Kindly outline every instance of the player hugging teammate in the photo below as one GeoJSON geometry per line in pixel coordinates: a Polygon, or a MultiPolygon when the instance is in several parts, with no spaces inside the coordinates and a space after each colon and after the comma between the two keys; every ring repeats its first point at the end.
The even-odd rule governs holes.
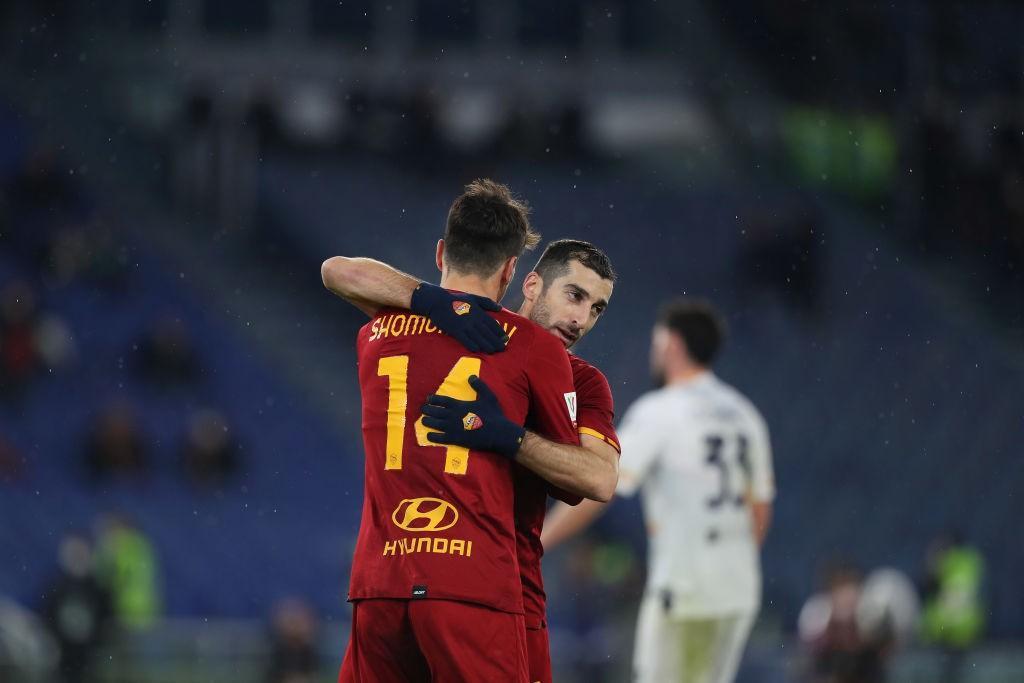
{"type": "Polygon", "coordinates": [[[365,473],[363,514],[352,569],[349,598],[353,603],[352,631],[339,681],[501,681],[550,683],[551,671],[540,562],[543,551],[540,539],[548,494],[573,505],[583,500],[608,501],[618,478],[618,442],[613,427],[613,402],[606,378],[595,367],[565,352],[593,327],[608,305],[615,277],[606,255],[585,241],[563,240],[551,243],[523,283],[524,303],[518,315],[497,305],[513,278],[519,254],[540,240],[530,227],[526,207],[501,184],[478,179],[451,205],[444,235],[435,251],[441,286],[430,285],[371,259],[335,257],[322,264],[324,285],[372,317],[358,334],[359,379],[362,393],[365,473]]]}

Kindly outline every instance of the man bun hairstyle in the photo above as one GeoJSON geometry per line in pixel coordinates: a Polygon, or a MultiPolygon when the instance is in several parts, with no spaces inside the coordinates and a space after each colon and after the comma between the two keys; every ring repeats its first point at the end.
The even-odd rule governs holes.
{"type": "Polygon", "coordinates": [[[703,299],[687,297],[679,297],[663,304],[658,315],[658,323],[681,336],[691,358],[697,363],[703,366],[710,366],[716,357],[724,340],[726,333],[725,323],[710,303],[703,299]]]}
{"type": "Polygon", "coordinates": [[[548,244],[534,268],[543,280],[545,289],[555,280],[568,272],[570,262],[574,260],[597,273],[601,278],[615,282],[617,276],[607,255],[597,247],[586,241],[571,239],[554,240],[548,244]]]}
{"type": "Polygon", "coordinates": [[[540,242],[540,235],[531,228],[529,221],[529,207],[525,201],[515,198],[507,186],[489,179],[477,179],[466,185],[464,193],[454,200],[449,211],[444,235],[446,264],[460,273],[491,277],[508,258],[521,255],[524,249],[532,249],[540,242]]]}

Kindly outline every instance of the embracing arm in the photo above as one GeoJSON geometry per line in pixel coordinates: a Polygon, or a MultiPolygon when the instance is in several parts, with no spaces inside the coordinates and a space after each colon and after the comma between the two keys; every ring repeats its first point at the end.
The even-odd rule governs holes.
{"type": "Polygon", "coordinates": [[[581,438],[581,446],[555,443],[527,430],[515,459],[518,463],[531,470],[550,483],[567,492],[600,502],[607,502],[613,495],[618,477],[618,452],[606,442],[585,434],[581,438]]]}
{"type": "Polygon", "coordinates": [[[419,280],[384,263],[370,258],[335,256],[324,261],[321,267],[321,275],[326,288],[358,308],[369,316],[374,316],[379,309],[391,307],[409,309],[411,305],[412,294],[420,284],[419,280]]]}
{"type": "MultiPolygon", "coordinates": [[[[424,415],[423,424],[433,430],[427,437],[432,442],[465,447],[497,453],[514,460],[555,486],[569,493],[599,501],[608,501],[614,493],[618,477],[618,454],[614,447],[600,439],[584,434],[579,445],[553,442],[525,429],[505,417],[497,398],[484,381],[472,375],[468,381],[477,394],[476,400],[464,401],[445,396],[431,395],[421,409],[424,415]],[[480,419],[468,427],[466,419],[470,414],[480,419]]],[[[552,413],[559,415],[557,407],[552,413]]]]}
{"type": "Polygon", "coordinates": [[[454,338],[471,352],[495,353],[504,350],[507,339],[501,325],[487,314],[488,311],[501,311],[501,306],[486,297],[464,293],[452,293],[439,286],[423,282],[382,262],[367,258],[335,256],[325,261],[321,267],[322,280],[328,289],[373,318],[381,308],[409,309],[416,314],[425,316],[445,333],[454,338]]]}

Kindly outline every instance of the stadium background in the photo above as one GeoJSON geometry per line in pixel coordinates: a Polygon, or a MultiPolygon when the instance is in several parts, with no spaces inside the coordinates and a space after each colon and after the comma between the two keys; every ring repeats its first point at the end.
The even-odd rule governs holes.
{"type": "MultiPolygon", "coordinates": [[[[272,656],[273,624],[316,642],[324,680],[333,680],[350,618],[344,596],[361,495],[358,393],[352,343],[362,315],[322,290],[317,267],[330,254],[369,255],[433,280],[432,255],[448,203],[474,176],[494,176],[528,199],[544,238],[579,237],[605,248],[621,276],[608,313],[577,351],[608,374],[620,412],[646,388],[648,332],[659,300],[681,292],[709,296],[725,313],[732,334],[717,371],[753,398],[771,426],[780,496],[764,557],[765,598],[740,681],[799,681],[808,656],[795,637],[797,614],[831,561],[846,560],[866,569],[891,565],[919,579],[933,538],[957,530],[985,557],[985,638],[971,654],[970,681],[1024,681],[1024,545],[1021,541],[1024,349],[1024,6],[1010,2],[813,3],[765,1],[245,0],[63,2],[15,0],[0,8],[0,296],[4,394],[0,403],[0,619],[0,674],[13,681],[19,666],[48,681],[53,649],[22,610],[43,614],[59,573],[58,548],[66,533],[103,534],[113,515],[147,537],[158,570],[152,610],[101,646],[99,681],[258,681],[272,656]],[[229,457],[213,465],[195,464],[208,450],[229,457]],[[96,455],[112,443],[123,460],[96,455]]],[[[546,559],[558,680],[625,680],[644,559],[639,506],[621,502],[584,539],[546,559]]],[[[893,681],[935,681],[938,654],[914,643],[893,656],[893,681]]]]}

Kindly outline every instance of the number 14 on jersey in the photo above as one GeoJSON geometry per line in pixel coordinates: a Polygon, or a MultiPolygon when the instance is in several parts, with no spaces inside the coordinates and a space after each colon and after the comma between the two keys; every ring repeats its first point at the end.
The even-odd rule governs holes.
{"type": "MultiPolygon", "coordinates": [[[[409,357],[404,355],[379,358],[377,375],[388,378],[388,395],[385,470],[402,470],[404,457],[406,416],[408,405],[408,381],[409,357]]],[[[469,384],[469,376],[480,374],[481,358],[463,356],[456,362],[435,392],[439,395],[467,401],[476,399],[476,392],[469,384]]],[[[420,415],[414,426],[417,444],[421,446],[445,448],[445,473],[456,475],[465,475],[468,467],[469,449],[461,446],[447,446],[429,441],[427,434],[433,430],[424,426],[420,415]]]]}

